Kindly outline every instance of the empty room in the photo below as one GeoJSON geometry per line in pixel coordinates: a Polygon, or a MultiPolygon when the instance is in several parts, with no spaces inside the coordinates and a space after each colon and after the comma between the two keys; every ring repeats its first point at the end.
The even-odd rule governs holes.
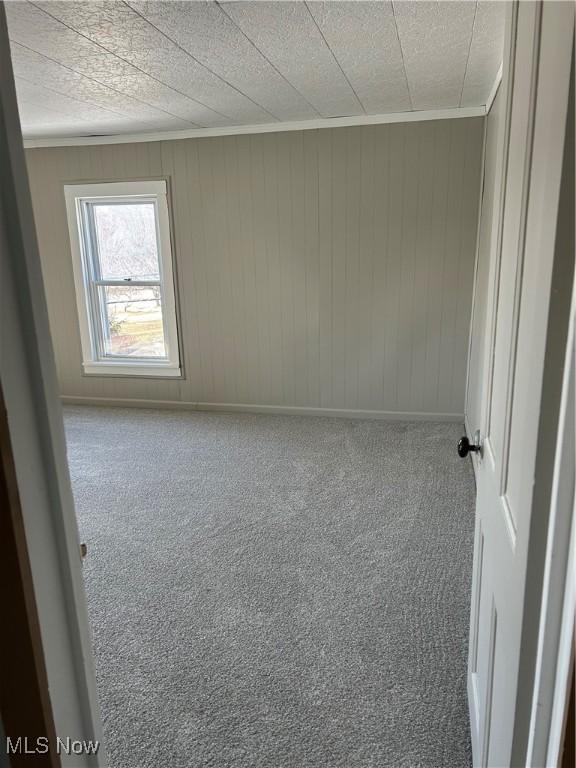
{"type": "Polygon", "coordinates": [[[1,753],[11,765],[130,768],[494,768],[570,765],[574,622],[574,5],[566,2],[417,1],[229,2],[11,0],[0,4],[0,164],[2,528],[0,549],[8,631],[2,633],[1,753]]]}

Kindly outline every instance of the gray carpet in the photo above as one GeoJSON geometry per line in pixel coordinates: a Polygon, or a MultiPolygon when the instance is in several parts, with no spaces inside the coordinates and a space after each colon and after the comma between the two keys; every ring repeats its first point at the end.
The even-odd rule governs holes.
{"type": "Polygon", "coordinates": [[[70,465],[82,539],[90,547],[84,570],[94,638],[98,683],[111,767],[118,768],[357,768],[387,767],[460,768],[471,765],[465,679],[473,533],[474,486],[471,465],[455,455],[461,426],[444,423],[393,423],[317,418],[87,408],[65,409],[70,465]]]}

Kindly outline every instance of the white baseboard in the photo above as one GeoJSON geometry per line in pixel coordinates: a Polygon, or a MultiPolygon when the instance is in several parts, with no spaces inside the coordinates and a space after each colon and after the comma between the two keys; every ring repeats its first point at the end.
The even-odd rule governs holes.
{"type": "Polygon", "coordinates": [[[128,398],[121,399],[111,398],[100,398],[77,396],[61,396],[61,402],[66,405],[76,405],[137,408],[150,409],[161,409],[268,414],[308,416],[322,416],[343,418],[400,421],[446,421],[463,423],[464,419],[463,414],[447,413],[417,412],[405,412],[370,410],[337,409],[314,407],[284,406],[225,403],[212,403],[138,399],[128,398]]]}

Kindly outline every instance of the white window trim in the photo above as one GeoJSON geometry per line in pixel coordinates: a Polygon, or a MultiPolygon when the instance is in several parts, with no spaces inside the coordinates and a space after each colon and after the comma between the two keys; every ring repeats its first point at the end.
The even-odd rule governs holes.
{"type": "Polygon", "coordinates": [[[88,375],[167,377],[181,377],[176,312],[175,294],[166,181],[133,181],[84,184],[68,184],[64,186],[79,321],[84,373],[88,375]],[[157,215],[157,231],[159,247],[159,262],[165,342],[168,358],[157,362],[148,358],[135,358],[103,359],[98,357],[97,347],[92,328],[89,289],[89,268],[82,245],[82,205],[87,202],[126,197],[154,198],[157,215]]]}

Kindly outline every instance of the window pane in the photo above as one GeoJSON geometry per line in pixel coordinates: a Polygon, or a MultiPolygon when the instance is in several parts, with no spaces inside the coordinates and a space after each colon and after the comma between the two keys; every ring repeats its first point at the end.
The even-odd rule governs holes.
{"type": "Polygon", "coordinates": [[[159,268],[155,219],[155,207],[153,203],[125,203],[107,204],[93,203],[94,222],[100,260],[101,275],[103,279],[159,279],[159,268]]]}
{"type": "Polygon", "coordinates": [[[99,286],[104,328],[103,333],[104,355],[127,357],[154,358],[166,358],[166,352],[162,319],[161,295],[159,286],[142,287],[130,286],[99,286]]]}

